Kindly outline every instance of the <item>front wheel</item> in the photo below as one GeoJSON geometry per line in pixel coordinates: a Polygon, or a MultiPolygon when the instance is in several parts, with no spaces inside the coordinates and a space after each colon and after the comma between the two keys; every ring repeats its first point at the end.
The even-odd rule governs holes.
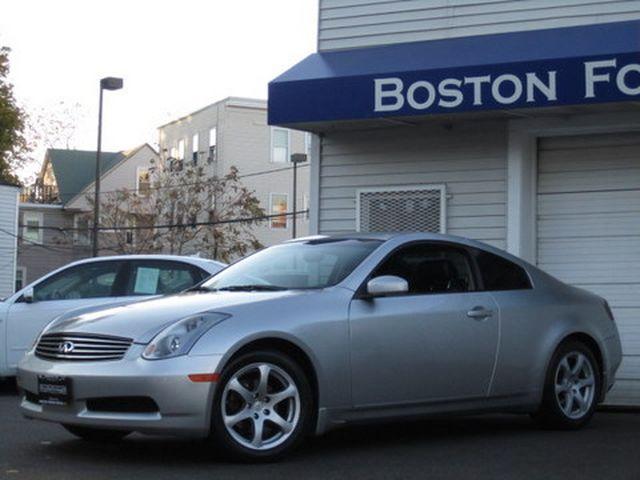
{"type": "Polygon", "coordinates": [[[309,427],[313,402],[309,383],[303,371],[292,359],[278,352],[265,351],[246,354],[231,363],[223,372],[214,397],[212,416],[212,438],[235,458],[246,461],[269,461],[274,460],[288,453],[297,446],[304,437],[309,427]]]}
{"type": "Polygon", "coordinates": [[[126,431],[103,429],[72,425],[63,424],[62,426],[69,432],[77,437],[87,441],[98,442],[117,442],[121,440],[131,433],[130,431],[126,431]]]}
{"type": "Polygon", "coordinates": [[[547,373],[542,404],[540,410],[535,416],[544,426],[559,429],[574,429],[581,428],[589,422],[595,411],[601,390],[601,377],[597,362],[591,350],[581,342],[572,341],[561,345],[554,354],[547,373]]]}

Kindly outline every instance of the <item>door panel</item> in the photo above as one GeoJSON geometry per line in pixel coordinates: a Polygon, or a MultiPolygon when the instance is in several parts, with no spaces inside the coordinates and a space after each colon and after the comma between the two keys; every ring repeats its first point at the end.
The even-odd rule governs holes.
{"type": "Polygon", "coordinates": [[[353,399],[355,406],[386,405],[437,401],[444,399],[466,399],[486,396],[493,371],[498,341],[498,308],[490,294],[481,292],[439,294],[402,296],[359,300],[353,300],[350,311],[353,399]],[[493,312],[492,316],[485,318],[473,318],[468,314],[478,306],[493,312]]]}
{"type": "Polygon", "coordinates": [[[40,281],[33,285],[34,302],[17,301],[10,306],[7,317],[7,364],[10,370],[15,369],[19,361],[31,347],[37,336],[46,325],[58,316],[68,311],[86,307],[104,305],[125,300],[121,297],[117,297],[122,276],[126,263],[121,261],[99,261],[72,266],[40,281]]]}

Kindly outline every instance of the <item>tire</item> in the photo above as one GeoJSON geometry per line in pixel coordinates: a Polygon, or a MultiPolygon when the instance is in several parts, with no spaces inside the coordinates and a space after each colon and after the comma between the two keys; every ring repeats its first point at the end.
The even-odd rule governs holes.
{"type": "Polygon", "coordinates": [[[533,416],[545,428],[564,430],[573,430],[581,428],[588,424],[594,413],[601,393],[602,383],[599,365],[591,349],[581,342],[577,341],[569,341],[560,345],[554,354],[548,368],[546,375],[542,402],[539,411],[533,416]]]}
{"type": "Polygon", "coordinates": [[[236,460],[248,462],[265,462],[279,459],[293,451],[301,442],[309,431],[313,414],[313,398],[309,382],[300,366],[287,356],[277,351],[258,351],[243,355],[230,363],[223,371],[216,389],[212,406],[211,440],[221,447],[223,451],[236,460]]]}
{"type": "Polygon", "coordinates": [[[101,429],[72,425],[63,424],[62,426],[70,433],[86,441],[106,443],[112,443],[120,441],[133,432],[127,431],[101,429]]]}

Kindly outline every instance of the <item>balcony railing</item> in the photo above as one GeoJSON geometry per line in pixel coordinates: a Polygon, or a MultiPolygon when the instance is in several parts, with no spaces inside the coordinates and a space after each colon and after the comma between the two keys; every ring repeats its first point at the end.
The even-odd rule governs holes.
{"type": "Polygon", "coordinates": [[[50,204],[59,203],[60,201],[57,187],[50,185],[34,185],[32,186],[23,188],[20,195],[20,201],[24,203],[31,203],[50,204]]]}

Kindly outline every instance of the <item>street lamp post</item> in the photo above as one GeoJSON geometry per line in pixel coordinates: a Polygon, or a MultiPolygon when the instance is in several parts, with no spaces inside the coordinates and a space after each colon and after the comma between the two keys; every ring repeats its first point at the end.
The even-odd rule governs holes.
{"type": "Polygon", "coordinates": [[[293,200],[292,209],[293,207],[292,216],[292,237],[294,240],[297,236],[297,167],[299,163],[303,163],[307,161],[307,154],[292,154],[290,159],[293,164],[293,200]]]}
{"type": "Polygon", "coordinates": [[[114,77],[106,77],[100,80],[99,107],[98,132],[97,144],[95,182],[94,188],[95,192],[94,203],[94,210],[93,233],[92,253],[93,257],[98,256],[99,245],[98,238],[100,211],[100,188],[101,166],[101,152],[102,130],[103,90],[120,90],[123,86],[123,79],[114,77]]]}

